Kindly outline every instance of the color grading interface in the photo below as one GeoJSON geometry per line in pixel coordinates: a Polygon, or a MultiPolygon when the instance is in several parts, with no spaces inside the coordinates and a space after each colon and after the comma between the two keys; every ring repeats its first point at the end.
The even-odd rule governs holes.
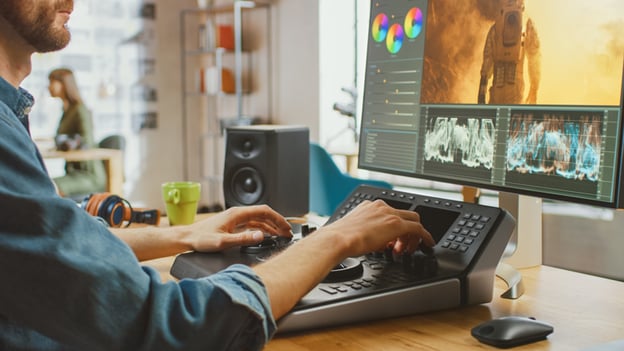
{"type": "Polygon", "coordinates": [[[371,2],[371,15],[362,116],[359,167],[383,172],[530,194],[546,197],[613,206],[619,189],[622,129],[622,76],[624,57],[624,43],[617,39],[624,37],[624,2],[604,0],[602,4],[580,0],[500,1],[379,0],[371,2]]]}

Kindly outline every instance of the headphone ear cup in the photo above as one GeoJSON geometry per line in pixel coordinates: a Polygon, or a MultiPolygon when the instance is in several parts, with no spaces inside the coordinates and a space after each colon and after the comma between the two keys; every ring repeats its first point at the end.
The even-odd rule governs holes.
{"type": "MultiPolygon", "coordinates": [[[[123,207],[124,205],[123,216],[123,221],[129,222],[133,222],[133,210],[127,201],[125,205],[122,204],[123,207]]],[[[123,200],[124,202],[126,201],[124,200],[123,200]]]]}
{"type": "Polygon", "coordinates": [[[123,222],[125,218],[126,208],[122,199],[115,195],[108,195],[102,202],[97,211],[97,216],[104,218],[112,227],[120,227],[123,222]]]}
{"type": "Polygon", "coordinates": [[[91,215],[99,218],[106,222],[111,227],[120,227],[124,221],[129,225],[132,223],[142,223],[158,225],[160,220],[160,213],[157,209],[151,210],[142,209],[139,211],[135,211],[127,200],[110,193],[95,193],[88,196],[82,201],[81,206],[85,211],[91,215]]]}
{"type": "Polygon", "coordinates": [[[83,209],[88,213],[93,216],[97,216],[97,202],[100,202],[99,201],[95,199],[95,198],[97,194],[90,194],[83,202],[83,209]]]}
{"type": "Polygon", "coordinates": [[[100,211],[100,206],[103,201],[108,197],[109,193],[94,193],[87,196],[83,202],[83,207],[87,212],[93,216],[98,216],[98,212],[100,211]]]}

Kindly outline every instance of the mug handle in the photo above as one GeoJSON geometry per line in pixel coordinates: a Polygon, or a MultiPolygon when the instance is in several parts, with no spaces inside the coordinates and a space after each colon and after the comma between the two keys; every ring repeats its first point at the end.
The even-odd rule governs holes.
{"type": "Polygon", "coordinates": [[[173,200],[173,203],[177,205],[180,201],[180,190],[178,189],[172,189],[168,191],[168,196],[170,200],[173,200]]]}

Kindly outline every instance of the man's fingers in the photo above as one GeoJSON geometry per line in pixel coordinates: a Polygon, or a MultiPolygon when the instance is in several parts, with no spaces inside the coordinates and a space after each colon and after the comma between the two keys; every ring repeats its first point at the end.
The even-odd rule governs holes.
{"type": "Polygon", "coordinates": [[[242,246],[256,244],[264,240],[264,232],[257,230],[249,230],[247,231],[230,234],[224,234],[221,240],[223,249],[239,246],[242,246]]]}
{"type": "Polygon", "coordinates": [[[290,226],[284,217],[266,205],[256,205],[258,206],[231,208],[229,211],[230,221],[239,227],[253,227],[257,226],[257,223],[262,223],[268,226],[272,226],[276,229],[272,231],[284,233],[290,231],[290,226]]]}

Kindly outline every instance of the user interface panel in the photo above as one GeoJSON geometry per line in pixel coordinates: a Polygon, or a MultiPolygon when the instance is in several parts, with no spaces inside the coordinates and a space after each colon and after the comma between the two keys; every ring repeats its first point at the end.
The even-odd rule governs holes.
{"type": "Polygon", "coordinates": [[[366,73],[361,123],[359,167],[364,169],[612,207],[623,207],[621,183],[622,175],[622,88],[624,50],[624,2],[616,0],[525,0],[450,1],[432,0],[372,0],[371,6],[366,73]]]}

